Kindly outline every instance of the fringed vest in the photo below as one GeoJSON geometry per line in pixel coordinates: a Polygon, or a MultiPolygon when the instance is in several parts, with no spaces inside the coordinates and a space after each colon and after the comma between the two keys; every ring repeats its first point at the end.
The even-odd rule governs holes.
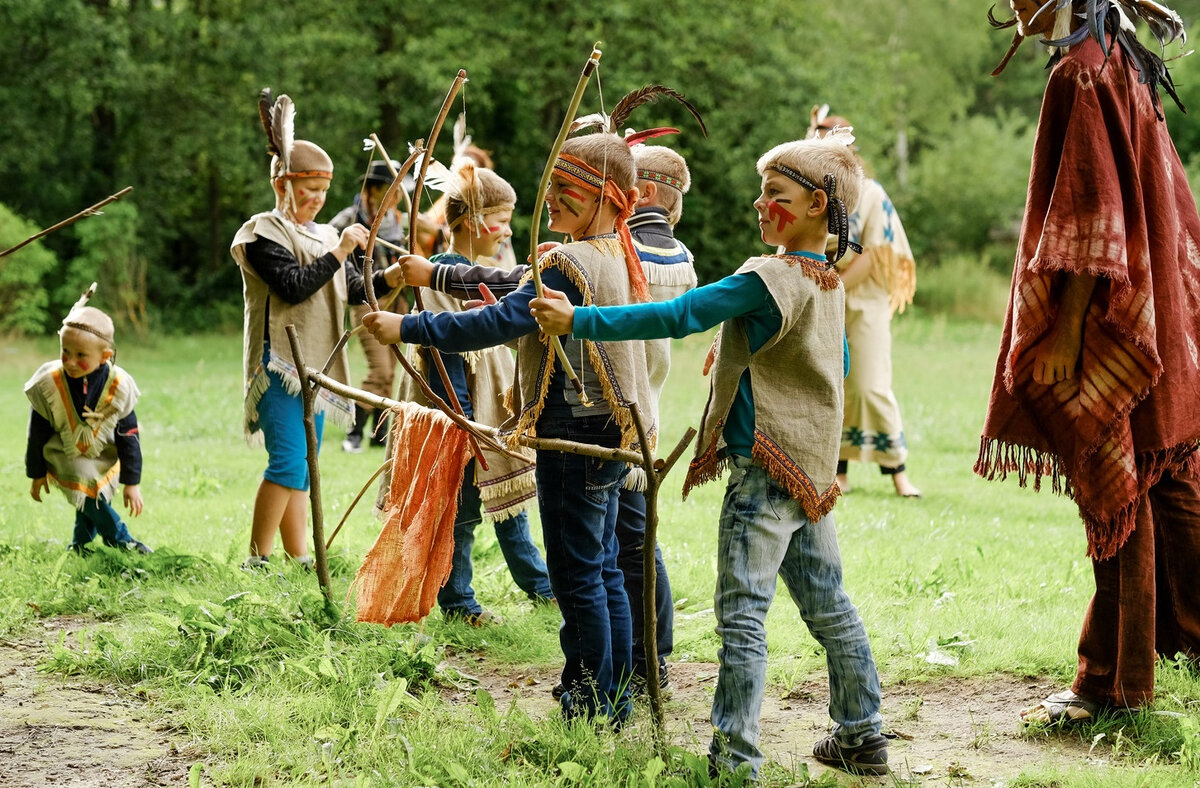
{"type": "Polygon", "coordinates": [[[736,273],[755,272],[765,283],[781,314],[781,330],[753,354],[741,319],[728,320],[721,327],[708,399],[696,448],[684,485],[684,497],[694,486],[720,477],[726,463],[724,428],[744,370],[750,368],[755,416],[753,456],[777,482],[790,492],[812,522],[829,513],[840,493],[835,478],[843,411],[843,381],[844,291],[837,273],[802,257],[752,257],[736,273]]]}
{"type": "MultiPolygon", "coordinates": [[[[652,400],[643,344],[639,341],[601,342],[584,340],[580,343],[566,341],[566,347],[583,347],[583,354],[567,352],[582,378],[596,382],[601,400],[596,404],[605,406],[621,429],[621,446],[626,449],[639,445],[636,430],[627,405],[637,403],[652,449],[656,441],[657,429],[650,404],[652,400]],[[588,368],[582,370],[577,366],[581,354],[588,368]]],[[[620,243],[614,235],[559,246],[540,259],[542,270],[558,270],[581,291],[584,305],[601,306],[630,303],[630,290],[620,243]]],[[[542,412],[555,367],[554,351],[544,333],[527,334],[518,341],[517,370],[513,393],[521,395],[519,412],[511,431],[510,443],[520,435],[536,436],[536,424],[542,412]]],[[[597,408],[597,415],[605,414],[605,410],[597,408]]]]}
{"type": "Polygon", "coordinates": [[[117,488],[120,469],[115,441],[116,424],[133,410],[140,393],[134,380],[120,367],[110,364],[108,377],[94,410],[79,414],[73,403],[61,362],[56,360],[42,365],[25,385],[24,390],[34,410],[49,421],[55,432],[43,449],[49,480],[59,487],[77,509],[82,509],[87,499],[112,500],[117,488]]]}
{"type": "MultiPolygon", "coordinates": [[[[313,224],[303,228],[288,220],[278,210],[254,215],[238,230],[230,250],[242,273],[244,300],[244,431],[248,443],[259,443],[262,437],[258,423],[257,405],[268,386],[267,370],[279,373],[289,394],[299,396],[300,382],[292,357],[286,326],[292,323],[297,331],[307,365],[318,368],[325,364],[342,334],[348,291],[344,270],[340,269],[329,282],[300,304],[291,304],[272,293],[247,260],[245,246],[261,237],[277,243],[293,254],[301,267],[310,265],[337,245],[339,235],[330,225],[313,224]],[[271,347],[266,369],[262,364],[264,343],[268,340],[271,347]]],[[[354,411],[352,403],[321,388],[318,393],[315,410],[343,427],[353,425],[354,411]]],[[[348,356],[343,346],[326,374],[340,382],[349,384],[348,356]]]]}

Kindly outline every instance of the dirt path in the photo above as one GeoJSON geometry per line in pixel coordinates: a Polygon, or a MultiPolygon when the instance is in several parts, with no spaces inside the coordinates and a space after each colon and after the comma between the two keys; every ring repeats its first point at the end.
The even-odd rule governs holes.
{"type": "MultiPolygon", "coordinates": [[[[0,785],[9,788],[43,788],[47,786],[67,786],[83,788],[124,788],[186,785],[188,769],[195,758],[185,757],[165,733],[158,728],[141,703],[110,686],[37,672],[37,664],[49,654],[46,640],[28,638],[0,644],[0,785]]],[[[59,630],[74,628],[69,619],[47,622],[47,639],[57,640],[59,630]]]]}
{"type": "MultiPolygon", "coordinates": [[[[1049,682],[1022,681],[1006,675],[983,679],[948,679],[913,685],[884,687],[884,716],[896,738],[890,746],[890,761],[896,777],[916,784],[1002,786],[1011,783],[1024,770],[1045,764],[1061,770],[1066,763],[1095,769],[1096,776],[1130,768],[1107,761],[1108,750],[1100,746],[1093,755],[1086,744],[1069,735],[1023,735],[1017,713],[1033,698],[1043,697],[1054,690],[1049,682]]],[[[781,698],[778,687],[769,687],[762,714],[762,746],[768,757],[789,767],[807,763],[813,777],[826,770],[810,756],[812,744],[826,734],[828,693],[826,684],[815,682],[797,687],[781,698]]],[[[706,750],[711,702],[718,667],[711,663],[671,663],[671,689],[665,708],[672,741],[699,753],[706,750]]],[[[464,654],[451,659],[458,667],[479,680],[503,708],[515,695],[521,708],[536,719],[556,712],[549,692],[558,679],[555,669],[528,674],[497,672],[479,658],[464,654]]],[[[895,785],[891,777],[861,780],[866,785],[895,785]]],[[[469,693],[463,690],[459,702],[470,702],[469,693]]]]}

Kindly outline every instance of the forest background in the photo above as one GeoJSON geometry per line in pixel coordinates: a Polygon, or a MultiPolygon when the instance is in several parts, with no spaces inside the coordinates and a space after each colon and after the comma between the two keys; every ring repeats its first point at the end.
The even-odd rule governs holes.
{"type": "MultiPolygon", "coordinates": [[[[470,76],[456,113],[465,107],[469,131],[518,190],[514,244],[524,252],[537,179],[592,41],[603,41],[604,57],[582,112],[611,106],[626,90],[661,82],[681,90],[704,112],[711,134],[705,139],[679,106],[662,102],[637,113],[637,126],[676,124],[684,133],[666,142],[688,157],[694,178],[680,234],[693,249],[703,281],[724,275],[760,246],[751,206],[759,188],[753,162],[774,143],[804,135],[812,104],[825,102],[854,124],[862,155],[899,207],[922,270],[1007,275],[1020,219],[1046,58],[1034,41],[1027,43],[1000,79],[988,76],[1012,38],[987,24],[988,3],[977,0],[790,0],[567,3],[533,0],[451,3],[428,0],[310,0],[302,5],[244,0],[0,0],[0,101],[5,139],[0,149],[0,249],[130,184],[134,193],[105,210],[105,219],[82,221],[0,262],[0,331],[37,334],[52,328],[89,280],[102,281],[104,305],[136,333],[237,327],[241,316],[240,282],[228,252],[231,237],[247,216],[272,205],[256,97],[264,85],[289,94],[298,105],[297,134],[328,149],[338,168],[324,218],[352,200],[368,160],[361,140],[374,130],[395,157],[426,132],[458,67],[470,76]]],[[[1200,183],[1200,127],[1167,102],[1166,115],[1194,184],[1200,183]]],[[[1200,106],[1200,57],[1172,63],[1184,104],[1200,106]]],[[[1172,4],[1191,25],[1200,15],[1200,0],[1177,0],[1172,4]]],[[[449,158],[448,134],[436,155],[449,158]]]]}

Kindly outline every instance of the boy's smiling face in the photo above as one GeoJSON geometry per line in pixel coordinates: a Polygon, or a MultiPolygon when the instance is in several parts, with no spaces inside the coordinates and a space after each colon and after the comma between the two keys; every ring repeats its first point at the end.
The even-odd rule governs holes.
{"type": "Polygon", "coordinates": [[[775,170],[768,169],[762,177],[761,194],[754,204],[758,217],[761,236],[767,245],[789,247],[790,243],[800,232],[803,216],[810,201],[810,192],[799,184],[775,170]]]}
{"type": "Polygon", "coordinates": [[[61,358],[64,371],[70,378],[80,378],[89,374],[112,357],[112,351],[102,339],[87,332],[72,328],[64,328],[60,336],[61,358]]]}
{"type": "MultiPolygon", "coordinates": [[[[292,191],[294,199],[294,213],[291,217],[296,223],[302,225],[313,221],[324,205],[331,182],[329,178],[318,177],[292,179],[292,191]]],[[[283,180],[277,180],[275,189],[282,200],[285,185],[283,180]]]]}

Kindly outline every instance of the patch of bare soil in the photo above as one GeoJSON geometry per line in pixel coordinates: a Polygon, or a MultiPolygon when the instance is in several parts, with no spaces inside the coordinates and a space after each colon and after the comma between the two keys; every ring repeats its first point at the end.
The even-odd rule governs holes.
{"type": "MultiPolygon", "coordinates": [[[[68,679],[37,672],[37,665],[48,653],[47,643],[36,638],[0,643],[0,784],[8,788],[43,788],[47,786],[67,786],[83,788],[130,788],[146,786],[185,785],[192,758],[185,757],[163,731],[158,729],[142,703],[106,684],[68,679]]],[[[66,618],[47,623],[47,635],[57,639],[59,631],[83,627],[66,618]]]]}
{"type": "MultiPolygon", "coordinates": [[[[895,735],[889,749],[894,778],[861,778],[864,785],[894,785],[896,778],[916,784],[1005,786],[1026,770],[1043,764],[1060,770],[1066,765],[1089,765],[1099,773],[1124,767],[1107,762],[1107,749],[1099,746],[1095,751],[1070,733],[1026,733],[1019,721],[1019,711],[1058,689],[1049,681],[1032,681],[1003,675],[972,679],[949,678],[921,683],[884,686],[885,731],[895,735]]],[[[827,732],[828,684],[816,681],[787,690],[769,685],[762,711],[762,748],[770,759],[794,769],[805,762],[815,777],[826,769],[811,757],[811,746],[827,732]]],[[[691,662],[670,664],[671,687],[664,703],[669,733],[674,744],[700,752],[707,748],[710,725],[710,707],[717,676],[717,664],[691,662]]],[[[519,707],[536,720],[554,714],[557,705],[549,695],[558,678],[554,669],[529,673],[499,669],[473,654],[458,654],[451,660],[465,673],[478,678],[480,685],[492,694],[501,710],[515,699],[519,707]]],[[[637,724],[648,724],[648,707],[638,708],[637,724]]],[[[460,690],[457,700],[470,703],[468,690],[460,690]]]]}

